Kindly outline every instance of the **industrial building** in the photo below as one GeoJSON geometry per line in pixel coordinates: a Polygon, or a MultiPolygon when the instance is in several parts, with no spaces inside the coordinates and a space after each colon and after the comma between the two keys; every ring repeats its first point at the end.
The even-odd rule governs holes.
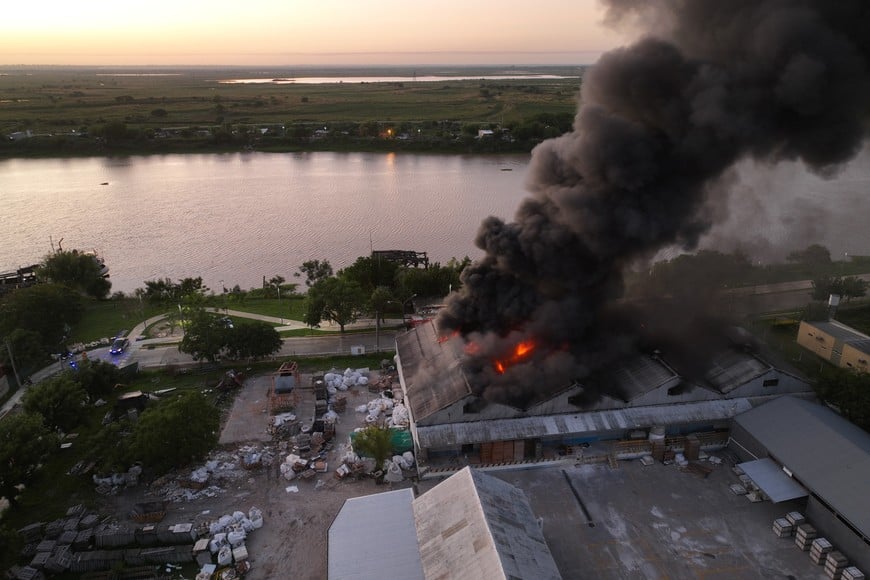
{"type": "Polygon", "coordinates": [[[585,401],[583,384],[557,385],[535,385],[536,396],[523,408],[490,402],[484,405],[472,390],[462,367],[465,356],[461,339],[440,340],[433,323],[427,323],[397,337],[397,367],[405,401],[411,416],[410,426],[414,440],[417,459],[424,471],[442,461],[481,464],[534,460],[551,455],[561,448],[599,441],[614,441],[637,438],[644,439],[652,427],[664,427],[666,436],[708,432],[726,434],[733,418],[760,403],[785,394],[814,398],[811,387],[797,376],[774,366],[753,353],[737,348],[725,350],[711,360],[702,380],[688,381],[663,358],[656,356],[638,356],[625,362],[608,377],[615,388],[591,402],[585,401]]]}
{"type": "Polygon", "coordinates": [[[870,371],[870,337],[844,324],[833,321],[808,322],[804,321],[800,323],[797,340],[798,344],[834,365],[843,368],[864,372],[870,371]]]}
{"type": "Polygon", "coordinates": [[[347,500],[329,530],[329,580],[348,578],[381,580],[385,576],[405,579],[424,578],[430,580],[450,578],[473,578],[483,580],[503,580],[525,578],[560,580],[561,576],[544,538],[543,533],[524,493],[513,485],[466,467],[415,499],[409,489],[355,498],[347,500]]]}
{"type": "Polygon", "coordinates": [[[867,492],[870,484],[870,435],[826,407],[793,397],[781,397],[735,417],[728,446],[745,462],[740,466],[753,466],[745,471],[772,500],[806,498],[805,516],[833,545],[861,568],[870,570],[870,496],[867,492]]]}

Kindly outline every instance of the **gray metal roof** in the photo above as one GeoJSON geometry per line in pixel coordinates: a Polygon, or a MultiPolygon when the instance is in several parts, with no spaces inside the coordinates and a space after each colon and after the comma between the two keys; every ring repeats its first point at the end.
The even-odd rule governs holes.
{"type": "Polygon", "coordinates": [[[865,536],[870,536],[870,495],[866,492],[870,479],[870,435],[824,406],[784,395],[736,417],[735,421],[765,447],[773,458],[793,472],[795,478],[811,491],[815,493],[865,536]]]}
{"type": "Polygon", "coordinates": [[[413,504],[422,561],[426,579],[471,578],[483,580],[524,579],[557,580],[561,577],[527,499],[521,490],[506,482],[466,467],[415,500],[413,504]]]}
{"type": "Polygon", "coordinates": [[[397,353],[401,366],[407,393],[407,400],[414,420],[419,421],[445,407],[470,394],[471,390],[462,371],[461,364],[464,355],[461,340],[448,340],[440,341],[434,324],[427,323],[397,337],[397,353]]]}
{"type": "Polygon", "coordinates": [[[417,427],[417,442],[423,448],[439,448],[478,443],[598,432],[603,431],[645,428],[657,425],[671,425],[726,420],[753,408],[746,398],[728,400],[715,400],[692,403],[660,405],[578,413],[446,424],[417,427]]]}
{"type": "Polygon", "coordinates": [[[328,579],[333,580],[347,579],[362,580],[382,580],[386,577],[415,580],[424,578],[416,535],[412,505],[414,498],[411,488],[348,499],[330,527],[328,534],[328,579]]]}
{"type": "Polygon", "coordinates": [[[726,394],[770,370],[772,367],[750,354],[733,350],[721,351],[712,361],[704,379],[720,392],[726,394]]]}
{"type": "Polygon", "coordinates": [[[808,324],[826,333],[834,338],[845,342],[860,341],[870,339],[870,337],[842,323],[835,321],[817,321],[808,324]]]}
{"type": "Polygon", "coordinates": [[[808,491],[791,478],[770,458],[765,458],[742,463],[738,465],[744,472],[770,499],[773,503],[777,503],[807,496],[808,491]]]}
{"type": "Polygon", "coordinates": [[[621,362],[620,367],[608,375],[608,379],[614,381],[624,401],[628,402],[659,387],[678,376],[675,372],[662,361],[648,356],[635,356],[621,362]]]}

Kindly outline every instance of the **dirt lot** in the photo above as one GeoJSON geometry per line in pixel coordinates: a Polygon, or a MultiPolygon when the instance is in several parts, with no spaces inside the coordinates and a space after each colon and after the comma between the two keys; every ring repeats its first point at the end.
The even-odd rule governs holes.
{"type": "MultiPolygon", "coordinates": [[[[116,514],[128,514],[137,502],[174,498],[162,523],[168,524],[207,521],[238,511],[248,512],[251,507],[258,507],[264,514],[264,526],[250,534],[246,542],[252,568],[247,577],[253,580],[280,578],[321,579],[327,577],[327,531],[345,499],[390,490],[390,485],[377,485],[373,479],[350,481],[336,479],[334,472],[340,461],[341,445],[353,429],[364,425],[364,415],[353,410],[377,396],[363,387],[354,387],[347,392],[347,410],[340,414],[333,446],[327,457],[329,471],[306,480],[298,478],[287,482],[277,468],[289,451],[267,433],[269,376],[249,378],[235,400],[231,413],[222,431],[220,450],[212,457],[222,465],[212,477],[207,488],[198,492],[180,487],[176,480],[168,479],[127,491],[111,499],[116,514]],[[239,458],[252,452],[274,457],[271,466],[247,471],[239,466],[239,458]]],[[[313,413],[313,391],[302,390],[303,397],[310,397],[311,405],[302,400],[298,408],[313,413]]],[[[392,490],[411,485],[409,481],[393,485],[392,490]]],[[[308,385],[311,378],[303,375],[301,384],[308,385]]],[[[379,378],[373,371],[371,381],[379,378]]]]}

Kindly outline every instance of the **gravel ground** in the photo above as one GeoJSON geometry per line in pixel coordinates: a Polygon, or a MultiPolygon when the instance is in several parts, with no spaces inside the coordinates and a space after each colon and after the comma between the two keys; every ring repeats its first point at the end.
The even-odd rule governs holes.
{"type": "MultiPolygon", "coordinates": [[[[133,523],[126,517],[137,502],[171,498],[163,524],[207,521],[238,511],[247,512],[252,507],[260,508],[264,517],[264,526],[250,534],[246,544],[252,566],[247,578],[258,580],[277,578],[322,579],[327,577],[327,531],[346,499],[411,486],[411,481],[391,485],[377,485],[373,479],[338,480],[333,473],[340,463],[343,445],[354,428],[363,426],[365,415],[355,412],[354,408],[377,397],[364,387],[355,387],[347,392],[347,410],[340,415],[333,446],[327,455],[328,471],[306,480],[297,478],[289,482],[279,475],[279,464],[289,451],[268,435],[267,389],[271,382],[270,376],[251,377],[236,398],[233,407],[222,431],[220,447],[210,459],[218,465],[206,488],[198,491],[180,487],[178,478],[165,477],[147,487],[141,486],[110,498],[120,519],[133,523]],[[240,467],[241,457],[254,452],[273,457],[273,465],[248,471],[240,467]]],[[[302,389],[303,396],[313,398],[313,392],[302,389]]],[[[179,471],[179,476],[186,476],[191,470],[179,471]]],[[[302,385],[308,384],[309,377],[303,376],[302,385]]],[[[369,379],[377,380],[376,372],[369,379]]]]}

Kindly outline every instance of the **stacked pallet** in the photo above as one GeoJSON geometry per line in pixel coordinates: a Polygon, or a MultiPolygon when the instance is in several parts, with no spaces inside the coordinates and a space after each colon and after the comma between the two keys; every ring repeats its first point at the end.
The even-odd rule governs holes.
{"type": "Polygon", "coordinates": [[[813,540],[810,551],[810,558],[813,563],[817,565],[824,565],[828,554],[833,551],[833,545],[825,538],[820,537],[813,540]]]}
{"type": "Polygon", "coordinates": [[[841,576],[842,580],[865,580],[865,575],[858,568],[853,566],[849,566],[844,569],[841,576]]]}
{"type": "Polygon", "coordinates": [[[789,512],[786,516],[786,518],[792,525],[796,527],[799,525],[806,523],[806,519],[800,512],[795,511],[789,512]]]}
{"type": "Polygon", "coordinates": [[[816,530],[812,525],[803,523],[797,526],[795,530],[795,544],[803,551],[809,551],[812,542],[818,535],[816,530]]]}
{"type": "Polygon", "coordinates": [[[777,518],[773,523],[773,531],[777,537],[782,538],[791,537],[794,533],[794,526],[785,518],[777,518]]]}
{"type": "Polygon", "coordinates": [[[825,572],[827,576],[833,580],[839,580],[842,576],[842,571],[848,567],[848,560],[840,551],[833,551],[828,553],[825,562],[825,572]]]}

